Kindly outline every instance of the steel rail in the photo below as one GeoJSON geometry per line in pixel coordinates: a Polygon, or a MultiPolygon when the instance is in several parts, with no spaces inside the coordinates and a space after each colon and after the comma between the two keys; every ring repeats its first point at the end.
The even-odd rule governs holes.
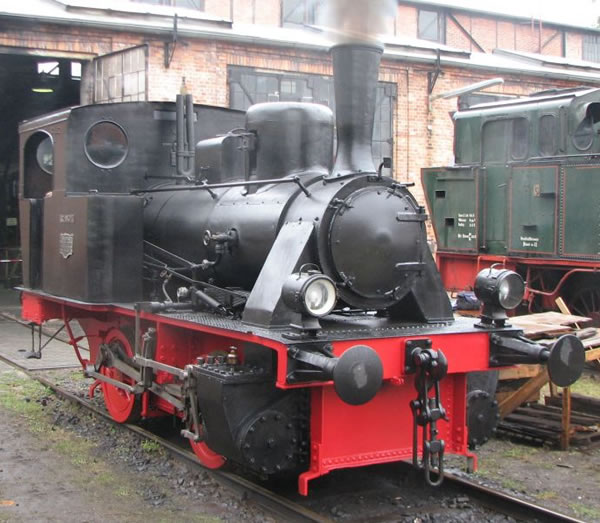
{"type": "Polygon", "coordinates": [[[239,493],[243,499],[250,500],[269,512],[287,522],[299,522],[330,523],[332,520],[321,515],[240,476],[229,472],[207,469],[200,464],[194,454],[155,434],[137,425],[118,423],[106,412],[43,376],[39,375],[37,370],[28,370],[0,354],[0,360],[23,372],[29,377],[55,392],[58,396],[85,409],[117,426],[121,427],[139,436],[159,444],[169,452],[193,466],[205,471],[221,484],[239,493]]]}
{"type": "Polygon", "coordinates": [[[513,517],[519,520],[530,521],[555,522],[586,523],[580,520],[525,500],[518,498],[507,493],[490,488],[473,481],[449,473],[445,473],[445,479],[444,483],[448,483],[454,486],[478,501],[483,506],[513,517]]]}

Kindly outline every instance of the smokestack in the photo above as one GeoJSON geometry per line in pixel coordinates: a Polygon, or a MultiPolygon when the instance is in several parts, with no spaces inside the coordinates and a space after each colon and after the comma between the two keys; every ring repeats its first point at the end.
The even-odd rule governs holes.
{"type": "Polygon", "coordinates": [[[397,10],[397,0],[326,0],[321,18],[327,35],[336,43],[331,50],[333,62],[336,111],[337,141],[337,149],[332,176],[343,176],[360,172],[375,172],[371,151],[376,101],[376,93],[380,60],[383,52],[383,45],[379,40],[379,36],[386,31],[397,10]]]}
{"type": "Polygon", "coordinates": [[[332,174],[334,178],[356,173],[376,173],[372,155],[372,140],[376,102],[376,93],[379,68],[383,47],[370,43],[348,43],[335,46],[331,50],[333,62],[337,136],[337,149],[332,174]]]}

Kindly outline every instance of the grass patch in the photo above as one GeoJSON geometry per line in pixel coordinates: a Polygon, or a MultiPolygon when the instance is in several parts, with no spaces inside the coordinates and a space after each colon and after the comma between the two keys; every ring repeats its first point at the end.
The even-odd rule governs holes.
{"type": "Polygon", "coordinates": [[[505,450],[502,451],[502,455],[507,458],[517,459],[521,461],[528,460],[530,456],[539,452],[539,450],[533,447],[515,444],[508,442],[509,447],[505,450]]]}
{"type": "Polygon", "coordinates": [[[600,509],[595,508],[584,505],[580,503],[571,504],[571,508],[579,518],[583,518],[590,521],[596,521],[600,520],[600,509]]]}
{"type": "Polygon", "coordinates": [[[576,382],[571,386],[571,391],[574,393],[580,394],[591,397],[600,398],[600,381],[592,378],[588,376],[583,376],[576,382]]]}
{"type": "Polygon", "coordinates": [[[154,441],[147,439],[146,439],[141,443],[141,447],[145,452],[153,454],[158,454],[163,455],[164,451],[163,447],[158,443],[154,441]]]}
{"type": "Polygon", "coordinates": [[[51,415],[42,404],[42,400],[53,394],[51,390],[31,379],[22,373],[16,372],[0,374],[0,408],[8,411],[15,416],[26,421],[28,430],[35,434],[39,433],[44,434],[44,441],[49,449],[64,457],[65,461],[76,467],[79,483],[93,489],[95,484],[99,484],[109,489],[117,496],[124,497],[132,495],[131,488],[128,481],[112,470],[109,465],[94,459],[94,444],[80,436],[62,428],[54,425],[51,415]]]}
{"type": "Polygon", "coordinates": [[[541,500],[553,500],[557,498],[558,498],[558,494],[556,492],[552,491],[543,491],[536,495],[537,498],[541,500]]]}

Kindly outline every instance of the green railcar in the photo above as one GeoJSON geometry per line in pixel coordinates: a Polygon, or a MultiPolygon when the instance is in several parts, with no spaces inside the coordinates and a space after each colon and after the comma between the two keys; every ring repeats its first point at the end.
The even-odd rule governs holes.
{"type": "Polygon", "coordinates": [[[600,239],[600,89],[580,88],[576,89],[546,91],[527,97],[482,104],[454,113],[455,135],[455,166],[422,169],[422,179],[437,241],[437,260],[446,287],[452,291],[468,288],[479,270],[494,263],[500,263],[521,273],[529,284],[527,298],[531,307],[552,308],[557,297],[563,297],[573,313],[600,316],[600,239]]]}

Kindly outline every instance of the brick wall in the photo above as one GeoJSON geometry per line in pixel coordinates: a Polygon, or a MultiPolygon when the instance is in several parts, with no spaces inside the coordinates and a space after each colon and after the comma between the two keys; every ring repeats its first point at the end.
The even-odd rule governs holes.
{"type": "MultiPolygon", "coordinates": [[[[563,56],[562,33],[567,35],[566,57],[580,60],[582,53],[582,33],[572,29],[564,30],[559,27],[548,27],[538,21],[514,20],[505,18],[460,12],[453,12],[454,18],[486,52],[491,52],[496,48],[558,56],[563,56]]],[[[281,0],[206,0],[205,7],[208,13],[225,18],[230,18],[236,23],[281,26],[281,0]]],[[[399,4],[397,10],[395,19],[389,21],[386,28],[388,33],[413,38],[418,36],[418,8],[411,5],[399,4]]],[[[447,16],[446,31],[446,44],[467,51],[478,51],[478,49],[451,18],[447,16]]]]}
{"type": "MultiPolygon", "coordinates": [[[[186,38],[177,44],[170,67],[164,65],[164,39],[140,34],[84,30],[52,26],[37,26],[35,31],[30,28],[7,25],[0,32],[0,45],[57,51],[68,51],[101,54],[144,43],[148,43],[149,100],[173,100],[181,85],[181,78],[185,76],[188,87],[198,102],[228,107],[227,65],[246,66],[272,70],[330,75],[332,71],[329,56],[325,53],[286,48],[264,47],[186,38]]],[[[431,66],[409,64],[384,58],[379,80],[396,83],[398,96],[394,116],[395,143],[394,156],[395,177],[403,181],[416,182],[415,195],[423,202],[422,191],[420,187],[420,168],[426,166],[444,165],[453,162],[453,126],[449,113],[456,109],[456,99],[434,101],[429,109],[427,73],[433,70],[431,66]]],[[[567,87],[569,83],[524,76],[516,77],[505,76],[505,85],[491,88],[493,92],[523,94],[553,87],[567,87]]],[[[433,92],[438,93],[497,76],[497,73],[484,73],[444,67],[433,92]]],[[[567,44],[577,47],[577,41],[571,37],[567,44]]],[[[491,32],[496,24],[492,20],[488,28],[491,32]]]]}

